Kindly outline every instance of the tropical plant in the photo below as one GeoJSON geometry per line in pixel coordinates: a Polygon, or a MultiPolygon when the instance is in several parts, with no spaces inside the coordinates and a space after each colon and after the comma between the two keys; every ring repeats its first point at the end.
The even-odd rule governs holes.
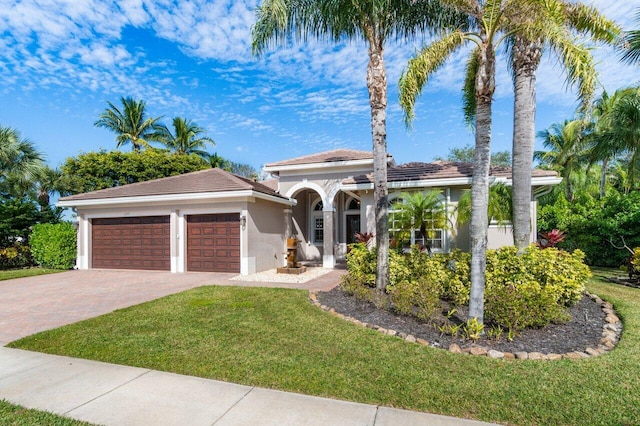
{"type": "Polygon", "coordinates": [[[600,118],[599,131],[594,135],[597,139],[593,151],[595,159],[609,156],[614,158],[618,155],[626,155],[628,159],[628,178],[630,186],[633,187],[638,179],[637,175],[640,170],[640,86],[618,90],[614,95],[608,110],[600,118]]]}
{"type": "Polygon", "coordinates": [[[471,297],[469,317],[483,321],[487,236],[491,132],[492,119],[491,114],[492,102],[495,91],[496,48],[500,45],[506,35],[519,34],[528,36],[538,30],[527,18],[544,7],[543,2],[528,0],[491,0],[487,1],[471,0],[466,1],[452,0],[441,0],[444,4],[465,15],[471,28],[468,32],[461,28],[448,31],[442,36],[420,50],[410,61],[400,80],[400,103],[404,111],[406,123],[410,123],[414,116],[414,106],[417,98],[430,76],[442,66],[451,55],[470,42],[475,45],[468,60],[463,92],[464,96],[465,116],[469,122],[474,122],[475,132],[474,164],[472,182],[472,214],[470,226],[470,243],[472,255],[471,270],[471,297]]]}
{"type": "MultiPolygon", "coordinates": [[[[393,214],[393,219],[399,232],[405,235],[409,235],[414,230],[418,230],[421,238],[428,253],[431,254],[430,234],[435,230],[439,230],[448,228],[448,215],[441,197],[441,191],[435,190],[420,192],[405,192],[400,194],[399,201],[395,202],[391,207],[393,214]]],[[[398,234],[393,237],[398,239],[398,234]]]]}
{"type": "MultiPolygon", "coordinates": [[[[631,64],[637,64],[640,60],[640,29],[635,29],[625,32],[623,42],[619,45],[619,49],[622,54],[620,59],[624,62],[631,64]]],[[[640,25],[640,9],[637,9],[635,20],[636,25],[640,25]]]]}
{"type": "Polygon", "coordinates": [[[565,196],[568,201],[572,201],[574,196],[572,188],[572,175],[588,162],[588,155],[584,132],[586,124],[583,120],[578,119],[574,120],[566,120],[562,123],[555,123],[549,128],[538,133],[538,137],[543,140],[543,145],[548,151],[535,151],[534,158],[540,161],[542,165],[548,166],[559,172],[563,178],[563,182],[565,186],[565,196]]]}
{"type": "Polygon", "coordinates": [[[8,127],[0,126],[0,184],[4,186],[3,192],[15,192],[22,193],[34,180],[44,167],[43,155],[37,150],[32,142],[27,139],[23,139],[18,130],[8,127]],[[19,188],[19,191],[13,191],[14,188],[19,188]]]}
{"type": "Polygon", "coordinates": [[[387,172],[386,125],[387,86],[384,56],[386,42],[391,37],[409,37],[428,30],[441,28],[446,24],[464,24],[459,16],[442,7],[441,2],[433,0],[384,0],[380,1],[360,0],[265,0],[257,10],[257,21],[253,29],[253,53],[262,53],[270,42],[288,42],[292,36],[304,40],[309,37],[326,38],[336,42],[342,42],[346,39],[357,39],[365,41],[368,47],[367,85],[371,110],[371,119],[374,165],[374,197],[376,224],[377,265],[376,286],[379,292],[383,292],[388,283],[389,262],[388,201],[387,172]]]}
{"type": "Polygon", "coordinates": [[[130,143],[134,151],[137,151],[144,147],[149,147],[148,141],[154,140],[161,117],[151,118],[146,118],[146,103],[142,100],[136,100],[130,97],[121,97],[122,109],[120,109],[111,102],[107,102],[109,106],[99,117],[99,119],[93,124],[97,127],[105,128],[116,133],[117,148],[130,143]]]}
{"type": "MultiPolygon", "coordinates": [[[[489,191],[488,214],[488,226],[492,221],[496,221],[498,225],[503,226],[511,222],[512,214],[512,203],[511,188],[501,182],[491,184],[489,191]]],[[[456,207],[457,221],[458,224],[465,224],[470,222],[472,217],[471,198],[471,190],[465,190],[461,196],[456,207]]]]}
{"type": "Polygon", "coordinates": [[[531,174],[535,137],[535,109],[536,103],[535,76],[544,48],[556,54],[564,66],[569,84],[577,83],[579,97],[586,109],[594,93],[596,82],[596,71],[590,49],[586,46],[577,42],[574,34],[588,35],[593,40],[612,44],[621,30],[613,22],[603,17],[595,7],[576,2],[564,0],[549,0],[541,3],[547,7],[531,8],[532,13],[524,18],[539,30],[529,33],[515,33],[510,37],[508,45],[511,58],[510,66],[513,78],[514,94],[513,167],[513,225],[514,243],[521,254],[529,244],[531,233],[531,216],[530,211],[531,189],[531,174]]]}
{"type": "Polygon", "coordinates": [[[173,134],[164,124],[159,125],[153,137],[153,139],[161,143],[171,151],[177,154],[195,154],[207,159],[208,153],[204,149],[207,144],[216,145],[212,138],[200,135],[207,133],[205,129],[198,126],[191,120],[180,117],[175,117],[172,122],[174,130],[173,134]]]}

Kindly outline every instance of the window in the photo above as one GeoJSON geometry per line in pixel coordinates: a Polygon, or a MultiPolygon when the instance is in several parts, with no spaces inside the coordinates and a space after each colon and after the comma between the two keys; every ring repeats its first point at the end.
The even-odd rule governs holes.
{"type": "Polygon", "coordinates": [[[433,251],[440,251],[444,250],[444,238],[445,234],[444,229],[438,227],[438,221],[433,218],[429,218],[425,223],[426,227],[426,240],[422,237],[419,224],[414,224],[412,219],[410,227],[408,227],[402,223],[407,221],[402,217],[402,211],[396,207],[401,203],[406,203],[401,197],[390,199],[389,204],[389,234],[392,241],[392,245],[398,248],[407,249],[414,244],[418,244],[424,247],[428,244],[433,251]]]}
{"type": "Polygon", "coordinates": [[[312,205],[311,223],[312,231],[312,237],[314,243],[323,243],[324,239],[323,236],[324,232],[323,211],[323,204],[321,199],[317,199],[312,205]]]}

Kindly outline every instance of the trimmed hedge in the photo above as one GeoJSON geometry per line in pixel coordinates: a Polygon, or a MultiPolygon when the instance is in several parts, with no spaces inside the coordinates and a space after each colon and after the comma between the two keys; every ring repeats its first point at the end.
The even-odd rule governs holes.
{"type": "Polygon", "coordinates": [[[30,239],[31,249],[34,260],[39,265],[47,268],[58,269],[70,269],[75,265],[76,257],[76,245],[77,243],[75,227],[70,223],[64,222],[57,224],[40,224],[33,226],[32,233],[30,239]]]}

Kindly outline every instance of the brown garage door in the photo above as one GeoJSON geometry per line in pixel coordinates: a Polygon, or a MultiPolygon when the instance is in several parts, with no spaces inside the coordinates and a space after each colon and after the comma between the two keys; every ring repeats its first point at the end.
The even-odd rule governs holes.
{"type": "Polygon", "coordinates": [[[170,231],[169,216],[152,216],[150,217],[141,217],[97,219],[92,219],[92,268],[123,269],[162,270],[170,270],[170,231]]]}
{"type": "Polygon", "coordinates": [[[193,215],[187,216],[187,271],[222,272],[240,273],[240,233],[239,214],[223,214],[193,215]]]}

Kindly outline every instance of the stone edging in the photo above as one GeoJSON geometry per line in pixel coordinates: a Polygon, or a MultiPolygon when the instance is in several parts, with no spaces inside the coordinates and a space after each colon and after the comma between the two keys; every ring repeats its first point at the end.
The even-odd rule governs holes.
{"type": "MultiPolygon", "coordinates": [[[[613,305],[609,302],[604,301],[597,295],[586,293],[588,297],[601,306],[602,311],[606,314],[605,323],[599,345],[595,348],[588,347],[583,351],[576,351],[563,354],[532,352],[502,352],[477,345],[462,349],[455,343],[449,346],[448,351],[455,353],[459,353],[490,357],[496,359],[544,360],[577,359],[595,357],[613,349],[618,342],[622,331],[622,322],[616,314],[613,305]]],[[[360,326],[376,330],[386,335],[398,337],[408,342],[415,343],[425,346],[436,347],[425,340],[408,334],[366,323],[337,312],[332,308],[321,304],[318,300],[316,291],[309,291],[309,299],[311,303],[336,317],[343,319],[360,326]]]]}

